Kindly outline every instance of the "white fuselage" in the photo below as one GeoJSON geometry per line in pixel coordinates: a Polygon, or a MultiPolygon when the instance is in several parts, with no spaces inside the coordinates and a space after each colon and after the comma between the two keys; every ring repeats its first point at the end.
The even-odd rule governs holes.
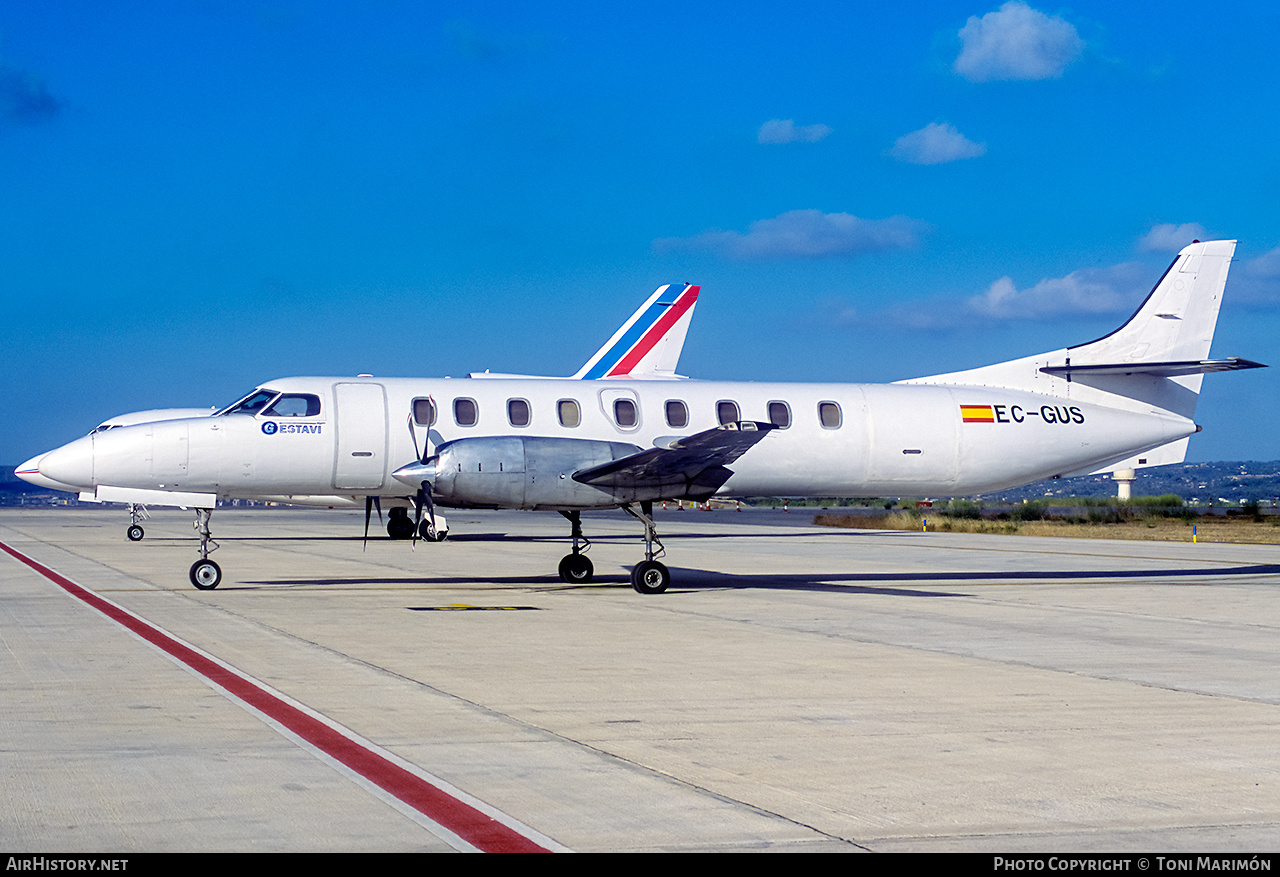
{"type": "Polygon", "coordinates": [[[1094,468],[1193,434],[1198,429],[1191,420],[1156,408],[1135,411],[1079,400],[999,388],[925,385],[754,383],[671,380],[593,381],[554,379],[432,379],[297,377],[268,382],[263,389],[318,397],[319,411],[288,416],[229,414],[126,426],[83,438],[43,456],[39,470],[46,477],[87,490],[102,486],[216,495],[220,498],[410,496],[415,492],[392,477],[392,472],[444,442],[468,438],[532,436],[628,443],[639,449],[668,446],[673,440],[716,427],[724,420],[785,422],[729,466],[733,473],[717,494],[792,496],[815,495],[969,495],[1094,468]],[[414,422],[415,400],[431,399],[435,423],[414,422]]]}

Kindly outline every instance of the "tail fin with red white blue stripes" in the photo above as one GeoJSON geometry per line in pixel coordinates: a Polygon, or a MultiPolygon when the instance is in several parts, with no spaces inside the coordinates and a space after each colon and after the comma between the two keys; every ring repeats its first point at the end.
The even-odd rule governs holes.
{"type": "Polygon", "coordinates": [[[577,379],[670,379],[679,377],[675,372],[700,290],[699,286],[687,284],[672,284],[658,288],[604,345],[587,362],[573,377],[577,379]]]}

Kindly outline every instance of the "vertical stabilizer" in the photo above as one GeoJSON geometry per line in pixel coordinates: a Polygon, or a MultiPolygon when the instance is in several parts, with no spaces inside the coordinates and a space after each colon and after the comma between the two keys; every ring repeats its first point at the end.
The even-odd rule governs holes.
{"type": "Polygon", "coordinates": [[[1135,313],[1119,328],[1095,340],[1059,350],[970,370],[908,380],[901,383],[995,386],[1062,397],[1080,398],[1118,407],[1160,408],[1183,417],[1192,417],[1204,373],[1256,367],[1260,364],[1241,359],[1207,360],[1236,241],[1196,242],[1182,250],[1135,313]]]}
{"type": "Polygon", "coordinates": [[[686,284],[672,284],[658,288],[606,343],[573,377],[577,379],[624,378],[673,378],[700,290],[698,286],[686,284]]]}
{"type": "MultiPolygon", "coordinates": [[[[1037,355],[970,370],[907,380],[898,383],[997,387],[1092,403],[1117,409],[1193,418],[1204,373],[1263,367],[1258,363],[1238,358],[1207,360],[1236,241],[1195,242],[1181,251],[1134,314],[1117,329],[1093,341],[1037,355]]],[[[1185,439],[1123,464],[1125,469],[1181,461],[1185,452],[1185,439]]]]}
{"type": "Polygon", "coordinates": [[[1118,329],[1094,341],[1068,348],[1072,365],[1142,363],[1197,362],[1208,357],[1229,268],[1236,241],[1195,242],[1183,249],[1134,315],[1118,329]]]}

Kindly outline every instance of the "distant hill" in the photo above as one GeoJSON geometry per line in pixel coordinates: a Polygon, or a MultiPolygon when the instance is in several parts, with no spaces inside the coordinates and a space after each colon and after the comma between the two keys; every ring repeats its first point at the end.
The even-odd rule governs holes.
{"type": "MultiPolygon", "coordinates": [[[[1280,500],[1280,462],[1235,461],[1175,464],[1139,469],[1132,490],[1133,496],[1156,496],[1174,493],[1188,503],[1239,503],[1250,500],[1269,504],[1280,500]]],[[[1059,479],[1038,482],[1019,488],[979,496],[984,501],[1010,502],[1054,496],[1116,496],[1118,484],[1108,475],[1059,479]]]]}

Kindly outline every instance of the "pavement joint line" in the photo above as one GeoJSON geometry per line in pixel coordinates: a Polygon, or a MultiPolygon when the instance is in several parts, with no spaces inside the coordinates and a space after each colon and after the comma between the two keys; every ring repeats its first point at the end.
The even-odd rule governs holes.
{"type": "Polygon", "coordinates": [[[375,792],[379,797],[460,852],[569,852],[568,848],[368,740],[119,605],[103,597],[0,541],[0,549],[82,602],[106,616],[227,697],[248,710],[289,739],[375,792]]]}

